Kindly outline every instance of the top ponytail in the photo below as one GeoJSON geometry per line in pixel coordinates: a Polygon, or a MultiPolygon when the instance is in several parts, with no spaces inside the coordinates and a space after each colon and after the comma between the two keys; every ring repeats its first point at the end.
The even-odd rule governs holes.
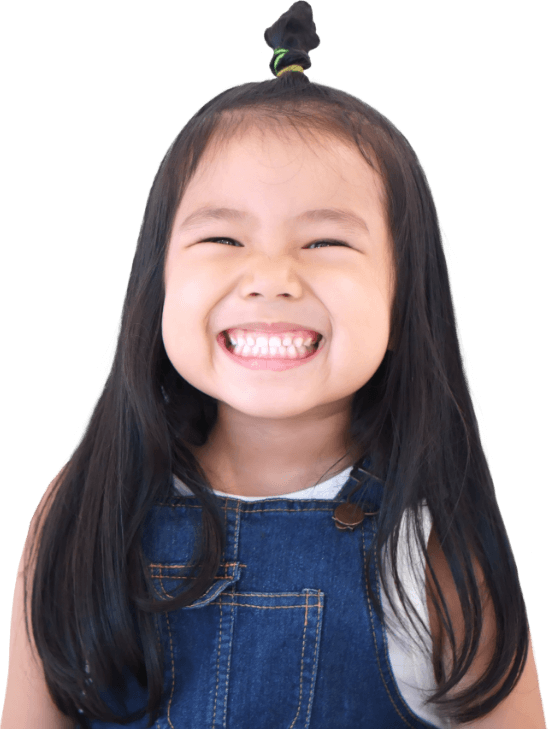
{"type": "Polygon", "coordinates": [[[319,46],[320,40],[317,34],[311,7],[308,2],[300,0],[292,5],[289,10],[282,14],[274,24],[265,30],[264,37],[267,44],[275,51],[269,65],[271,72],[276,76],[280,76],[284,70],[294,66],[300,67],[303,71],[311,67],[309,52],[319,46]]]}

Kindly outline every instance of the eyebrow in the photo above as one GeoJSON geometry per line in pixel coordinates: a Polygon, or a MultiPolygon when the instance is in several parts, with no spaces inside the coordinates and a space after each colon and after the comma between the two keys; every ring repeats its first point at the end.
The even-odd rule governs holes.
{"type": "MultiPolygon", "coordinates": [[[[295,217],[292,222],[301,223],[323,222],[327,221],[340,223],[352,229],[358,229],[369,232],[367,225],[361,217],[350,211],[333,208],[324,208],[306,211],[295,217]]],[[[228,220],[236,222],[244,222],[254,220],[254,216],[248,213],[233,208],[204,206],[195,211],[186,218],[180,226],[180,230],[213,220],[228,220]]]]}

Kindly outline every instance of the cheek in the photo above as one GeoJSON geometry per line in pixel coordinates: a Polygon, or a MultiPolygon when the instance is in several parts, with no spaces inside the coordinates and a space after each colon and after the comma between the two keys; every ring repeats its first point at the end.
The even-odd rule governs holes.
{"type": "Polygon", "coordinates": [[[196,330],[200,319],[200,313],[196,302],[188,297],[184,288],[179,287],[167,290],[162,315],[162,337],[165,349],[169,358],[176,369],[181,373],[181,369],[185,366],[186,361],[195,361],[201,354],[201,339],[196,330]]]}
{"type": "Polygon", "coordinates": [[[208,290],[205,283],[198,286],[197,278],[180,281],[172,280],[167,283],[161,321],[161,334],[167,356],[178,373],[194,386],[203,390],[213,366],[216,362],[216,349],[218,345],[213,331],[210,339],[210,323],[209,316],[215,302],[207,297],[208,290]]]}
{"type": "Polygon", "coordinates": [[[183,357],[179,343],[183,341],[183,334],[181,331],[181,323],[178,317],[176,317],[174,311],[168,302],[165,301],[162,317],[162,338],[165,350],[169,359],[176,370],[182,375],[181,369],[183,357]]]}
{"type": "Polygon", "coordinates": [[[172,347],[176,341],[181,341],[184,335],[186,317],[182,316],[183,306],[182,298],[178,290],[178,294],[174,288],[167,290],[164,303],[162,317],[162,331],[163,341],[168,353],[168,347],[172,347]]]}
{"type": "Polygon", "coordinates": [[[353,278],[349,278],[343,286],[337,285],[333,281],[333,286],[329,287],[329,296],[326,300],[328,306],[335,316],[335,326],[340,325],[345,331],[349,331],[352,336],[362,338],[378,335],[383,336],[388,332],[390,325],[391,303],[388,285],[383,285],[379,279],[368,271],[362,270],[353,278]]]}
{"type": "Polygon", "coordinates": [[[194,275],[181,276],[175,271],[175,275],[171,276],[167,282],[165,290],[165,297],[163,311],[163,322],[166,321],[167,331],[177,331],[181,333],[191,334],[193,328],[197,329],[204,316],[204,312],[209,308],[208,295],[211,290],[205,276],[194,275]]]}

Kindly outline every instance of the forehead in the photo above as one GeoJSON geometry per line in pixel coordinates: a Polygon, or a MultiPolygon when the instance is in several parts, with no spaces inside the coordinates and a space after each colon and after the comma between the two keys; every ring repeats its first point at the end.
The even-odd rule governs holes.
{"type": "Polygon", "coordinates": [[[338,199],[358,205],[366,204],[384,206],[384,188],[381,176],[364,157],[356,145],[330,134],[296,129],[289,126],[273,129],[253,126],[213,138],[204,152],[197,168],[189,183],[181,201],[181,207],[188,209],[205,201],[214,202],[211,198],[233,198],[253,194],[270,201],[295,198],[298,205],[325,199],[329,203],[338,199]]]}

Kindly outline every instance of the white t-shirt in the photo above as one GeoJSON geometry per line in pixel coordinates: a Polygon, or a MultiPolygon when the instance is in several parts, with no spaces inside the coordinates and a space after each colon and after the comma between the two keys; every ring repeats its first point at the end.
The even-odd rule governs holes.
{"type": "MultiPolygon", "coordinates": [[[[416,715],[442,729],[450,729],[452,723],[439,715],[431,705],[424,706],[423,702],[436,688],[432,664],[427,650],[412,649],[412,641],[396,619],[392,619],[393,612],[382,588],[380,592],[384,612],[388,620],[399,634],[396,638],[385,630],[391,665],[398,689],[407,704],[416,715]]],[[[411,551],[415,558],[413,571],[407,558],[407,519],[408,515],[404,515],[400,530],[398,549],[398,563],[401,581],[408,596],[427,627],[428,617],[425,588],[425,561],[422,552],[418,549],[411,530],[411,551]]],[[[306,499],[333,499],[345,484],[348,479],[353,467],[351,466],[338,474],[312,487],[279,496],[239,496],[215,490],[215,494],[245,501],[257,501],[265,498],[306,499]]],[[[430,534],[431,516],[425,501],[423,507],[423,529],[426,547],[430,534]]],[[[407,627],[411,625],[402,608],[396,591],[394,588],[392,597],[407,627]]],[[[174,476],[174,485],[177,491],[184,495],[193,495],[181,480],[174,476]]],[[[419,623],[421,635],[425,634],[419,623]]],[[[388,568],[387,574],[391,574],[388,568]]]]}

